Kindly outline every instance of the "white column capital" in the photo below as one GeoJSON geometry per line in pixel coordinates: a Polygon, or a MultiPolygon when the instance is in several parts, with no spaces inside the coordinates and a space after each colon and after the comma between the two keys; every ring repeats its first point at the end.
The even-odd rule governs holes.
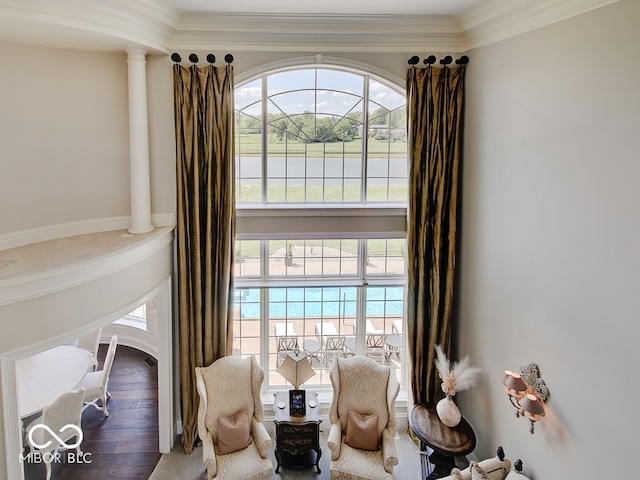
{"type": "Polygon", "coordinates": [[[140,49],[128,49],[126,50],[127,56],[127,61],[131,61],[135,60],[142,61],[146,61],[146,54],[147,54],[146,50],[140,49]]]}

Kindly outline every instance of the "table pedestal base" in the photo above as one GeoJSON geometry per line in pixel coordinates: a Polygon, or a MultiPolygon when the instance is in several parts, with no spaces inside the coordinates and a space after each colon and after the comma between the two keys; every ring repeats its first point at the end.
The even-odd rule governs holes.
{"type": "Polygon", "coordinates": [[[453,468],[457,467],[461,469],[466,467],[456,463],[456,459],[453,457],[440,454],[425,446],[420,453],[421,461],[422,477],[426,480],[433,480],[448,476],[453,468]]]}
{"type": "Polygon", "coordinates": [[[447,427],[439,420],[434,404],[417,404],[411,410],[409,416],[409,424],[412,430],[421,442],[421,466],[424,479],[433,480],[448,476],[453,468],[461,466],[456,464],[455,458],[464,459],[475,447],[476,440],[474,431],[463,417],[456,427],[447,427]]]}

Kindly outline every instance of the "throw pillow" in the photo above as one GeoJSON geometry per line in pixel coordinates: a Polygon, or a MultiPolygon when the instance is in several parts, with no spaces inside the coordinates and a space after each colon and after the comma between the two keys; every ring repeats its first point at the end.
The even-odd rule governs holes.
{"type": "Polygon", "coordinates": [[[457,468],[453,468],[450,475],[453,479],[458,480],[464,480],[464,478],[461,471],[457,468]]]}
{"type": "Polygon", "coordinates": [[[513,471],[509,472],[505,480],[530,480],[526,476],[516,471],[513,471]]]}
{"type": "Polygon", "coordinates": [[[250,435],[250,424],[247,410],[242,410],[230,416],[222,416],[218,417],[217,425],[218,441],[218,449],[220,454],[228,454],[245,448],[249,445],[251,440],[250,435]]]}
{"type": "Polygon", "coordinates": [[[470,462],[471,480],[491,480],[491,479],[487,473],[475,462],[470,462]]]}
{"type": "Polygon", "coordinates": [[[374,451],[379,449],[378,440],[378,414],[362,414],[350,408],[348,412],[346,432],[345,443],[353,448],[365,450],[374,451]]]}

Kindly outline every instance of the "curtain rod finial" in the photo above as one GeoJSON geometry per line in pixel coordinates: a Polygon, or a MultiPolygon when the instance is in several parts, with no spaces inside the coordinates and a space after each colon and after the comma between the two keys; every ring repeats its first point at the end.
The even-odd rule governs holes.
{"type": "Polygon", "coordinates": [[[171,59],[172,61],[177,63],[181,62],[181,57],[177,52],[176,54],[175,52],[171,54],[171,59]]]}
{"type": "Polygon", "coordinates": [[[234,59],[233,55],[229,54],[226,54],[224,58],[225,60],[228,64],[232,63],[234,59]]]}
{"type": "Polygon", "coordinates": [[[465,55],[464,55],[457,59],[455,63],[460,65],[464,65],[468,63],[469,61],[469,57],[465,55]]]}
{"type": "Polygon", "coordinates": [[[419,62],[419,58],[417,55],[413,55],[408,61],[408,64],[411,65],[415,65],[419,62]]]}
{"type": "Polygon", "coordinates": [[[432,65],[436,62],[436,58],[435,55],[429,55],[428,57],[424,59],[423,63],[427,65],[432,65]]]}

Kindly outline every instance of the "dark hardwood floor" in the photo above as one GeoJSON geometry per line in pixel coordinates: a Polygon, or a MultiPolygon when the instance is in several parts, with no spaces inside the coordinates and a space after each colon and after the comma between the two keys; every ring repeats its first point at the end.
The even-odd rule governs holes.
{"type": "MultiPolygon", "coordinates": [[[[80,449],[87,454],[86,458],[90,463],[83,463],[52,462],[52,473],[51,480],[91,480],[95,479],[124,480],[147,480],[162,455],[158,452],[157,367],[155,359],[148,354],[119,344],[110,375],[109,388],[111,397],[108,403],[109,418],[90,406],[83,412],[82,427],[85,436],[80,449]]],[[[30,480],[45,480],[45,464],[25,462],[25,479],[30,480]]],[[[101,369],[107,346],[100,345],[98,369],[101,369]]]]}

